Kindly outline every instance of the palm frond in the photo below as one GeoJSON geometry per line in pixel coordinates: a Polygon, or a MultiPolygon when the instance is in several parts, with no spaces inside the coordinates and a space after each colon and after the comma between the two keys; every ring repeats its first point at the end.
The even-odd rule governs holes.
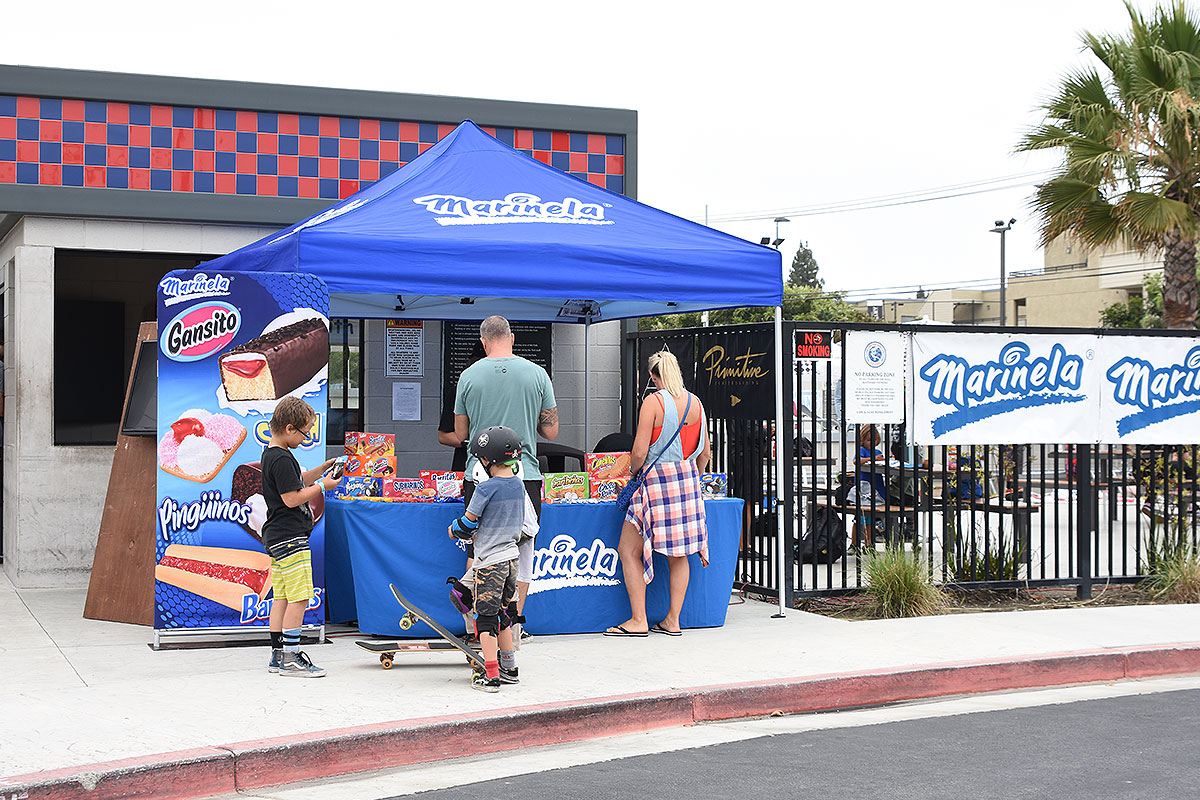
{"type": "Polygon", "coordinates": [[[1125,194],[1117,206],[1118,213],[1126,222],[1128,230],[1136,232],[1139,238],[1156,242],[1169,231],[1177,227],[1182,231],[1190,231],[1196,229],[1196,214],[1187,204],[1158,194],[1131,191],[1125,194]]]}

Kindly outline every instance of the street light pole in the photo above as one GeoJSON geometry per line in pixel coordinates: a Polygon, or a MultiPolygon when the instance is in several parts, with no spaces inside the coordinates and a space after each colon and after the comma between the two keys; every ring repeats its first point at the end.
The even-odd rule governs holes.
{"type": "Polygon", "coordinates": [[[1010,219],[1006,225],[1002,220],[995,220],[995,227],[990,231],[1000,234],[1000,325],[1003,328],[1006,324],[1006,287],[1005,264],[1005,235],[1016,221],[1015,217],[1010,219]]]}

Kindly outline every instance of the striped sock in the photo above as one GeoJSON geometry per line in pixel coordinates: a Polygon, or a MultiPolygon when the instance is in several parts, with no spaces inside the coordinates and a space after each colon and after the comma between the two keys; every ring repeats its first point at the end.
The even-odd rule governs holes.
{"type": "Polygon", "coordinates": [[[301,628],[297,628],[282,631],[282,637],[283,649],[285,653],[290,653],[294,654],[298,652],[299,648],[301,632],[301,628]]]}

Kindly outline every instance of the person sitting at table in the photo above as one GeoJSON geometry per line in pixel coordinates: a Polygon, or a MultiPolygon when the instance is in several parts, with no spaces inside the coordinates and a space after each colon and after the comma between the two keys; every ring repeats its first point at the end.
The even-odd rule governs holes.
{"type": "Polygon", "coordinates": [[[652,465],[641,487],[634,493],[625,516],[618,547],[632,617],[604,631],[605,636],[644,637],[651,631],[671,636],[681,636],[680,616],[690,574],[688,555],[698,552],[702,566],[708,565],[707,529],[699,476],[712,457],[704,410],[698,398],[685,390],[677,358],[668,351],[653,354],[649,360],[650,377],[658,391],[643,403],[631,455],[631,473],[636,474],[646,464],[652,465]],[[664,553],[668,560],[670,595],[668,615],[651,627],[648,623],[645,603],[646,587],[653,579],[652,552],[664,553]]]}
{"type": "MultiPolygon", "coordinates": [[[[861,487],[865,481],[872,488],[873,494],[878,496],[877,504],[885,504],[887,495],[885,468],[889,458],[882,447],[882,438],[874,424],[860,425],[858,435],[859,451],[856,460],[855,485],[861,487]]],[[[860,527],[869,528],[869,518],[864,514],[861,519],[856,517],[853,526],[852,547],[860,544],[860,527]]],[[[869,510],[872,504],[872,498],[859,491],[857,504],[865,510],[869,510]]],[[[871,537],[869,533],[866,538],[869,544],[871,537]]]]}

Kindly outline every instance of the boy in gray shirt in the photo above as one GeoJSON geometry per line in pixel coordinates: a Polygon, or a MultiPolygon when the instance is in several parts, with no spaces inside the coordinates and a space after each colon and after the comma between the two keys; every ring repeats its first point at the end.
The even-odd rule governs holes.
{"type": "Polygon", "coordinates": [[[482,691],[497,692],[502,683],[519,683],[511,626],[515,611],[518,547],[525,515],[526,497],[524,483],[516,476],[521,457],[521,441],[515,430],[502,426],[492,426],[480,432],[470,443],[470,454],[486,468],[489,478],[478,485],[464,514],[449,525],[450,537],[473,541],[474,547],[475,588],[474,593],[475,625],[484,656],[485,672],[473,674],[472,687],[482,691]]]}

